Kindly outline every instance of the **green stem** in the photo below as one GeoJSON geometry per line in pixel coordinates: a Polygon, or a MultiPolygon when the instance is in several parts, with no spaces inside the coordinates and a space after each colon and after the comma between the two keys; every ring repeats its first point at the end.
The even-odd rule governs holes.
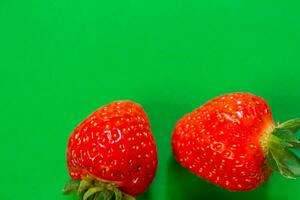
{"type": "Polygon", "coordinates": [[[288,121],[277,125],[269,135],[268,135],[266,143],[267,159],[269,165],[273,170],[278,172],[282,175],[287,178],[294,179],[300,175],[300,159],[299,155],[300,151],[300,141],[296,138],[295,134],[300,128],[300,118],[289,120],[288,121]]]}
{"type": "Polygon", "coordinates": [[[135,197],[132,196],[121,191],[118,186],[114,183],[104,182],[96,179],[90,176],[87,176],[81,180],[75,180],[71,179],[71,180],[67,182],[63,190],[64,195],[65,194],[69,194],[76,193],[78,194],[78,200],[91,200],[89,199],[96,200],[135,200],[135,197]]]}

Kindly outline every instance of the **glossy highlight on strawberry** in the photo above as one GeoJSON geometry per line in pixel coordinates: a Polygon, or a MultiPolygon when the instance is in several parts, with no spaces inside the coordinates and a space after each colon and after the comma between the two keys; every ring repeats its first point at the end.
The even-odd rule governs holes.
{"type": "MultiPolygon", "coordinates": [[[[249,93],[231,93],[213,99],[191,113],[186,115],[178,121],[172,135],[172,147],[176,160],[182,165],[197,175],[215,184],[232,191],[245,191],[254,189],[267,180],[271,176],[272,169],[287,177],[294,177],[298,174],[289,167],[287,160],[300,164],[297,160],[297,156],[290,151],[289,147],[295,147],[299,142],[292,136],[288,139],[278,135],[279,132],[288,131],[291,136],[296,130],[289,128],[286,124],[278,125],[274,123],[270,107],[264,99],[249,93]],[[288,146],[287,143],[291,144],[292,140],[294,141],[294,146],[288,146]]],[[[299,118],[287,122],[295,124],[299,128],[300,122],[299,118]]]]}
{"type": "MultiPolygon", "coordinates": [[[[104,187],[106,192],[114,192],[117,188],[126,195],[128,200],[128,195],[136,196],[146,191],[153,179],[155,175],[158,163],[157,158],[156,146],[148,118],[142,107],[134,102],[128,101],[116,101],[100,108],[80,123],[78,127],[74,130],[69,139],[67,150],[67,165],[70,177],[74,180],[83,180],[88,179],[89,184],[96,188],[95,182],[102,187],[104,187]]],[[[96,200],[97,193],[93,194],[96,200]]]]}

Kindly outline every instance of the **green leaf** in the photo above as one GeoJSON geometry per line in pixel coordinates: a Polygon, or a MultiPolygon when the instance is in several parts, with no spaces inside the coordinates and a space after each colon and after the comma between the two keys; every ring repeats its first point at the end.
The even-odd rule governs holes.
{"type": "Polygon", "coordinates": [[[93,200],[96,194],[92,194],[94,195],[89,196],[87,200],[93,200]]]}
{"type": "Polygon", "coordinates": [[[270,149],[270,152],[273,157],[273,158],[276,163],[279,173],[285,177],[291,179],[295,179],[295,175],[289,167],[289,166],[285,164],[283,160],[284,156],[279,156],[282,155],[282,152],[278,151],[275,149],[270,149]]]}
{"type": "Polygon", "coordinates": [[[273,155],[270,150],[268,151],[267,160],[268,164],[272,169],[273,170],[277,172],[279,172],[279,170],[276,162],[273,156],[273,155]]]}
{"type": "Polygon", "coordinates": [[[115,196],[115,200],[122,200],[122,194],[118,189],[114,191],[115,196]]]}
{"type": "Polygon", "coordinates": [[[106,182],[99,180],[96,179],[91,176],[87,175],[89,176],[83,177],[82,181],[70,180],[66,185],[64,191],[66,193],[72,192],[76,192],[77,191],[78,196],[78,200],[135,200],[135,198],[129,195],[124,193],[124,194],[118,189],[118,185],[115,183],[110,182],[106,182]]]}
{"type": "Polygon", "coordinates": [[[132,196],[128,194],[124,193],[123,194],[123,200],[135,200],[135,197],[132,196]]]}
{"type": "Polygon", "coordinates": [[[300,157],[295,151],[300,151],[300,141],[296,138],[295,133],[300,127],[300,118],[296,119],[290,120],[281,124],[275,127],[268,138],[267,144],[268,152],[266,156],[269,165],[274,171],[278,171],[279,173],[287,178],[294,179],[298,176],[300,176],[300,157]]]}
{"type": "Polygon", "coordinates": [[[282,140],[285,141],[292,141],[290,142],[297,140],[295,137],[293,132],[287,129],[281,128],[276,128],[274,129],[272,134],[276,136],[282,140]]]}
{"type": "Polygon", "coordinates": [[[293,146],[293,148],[300,151],[300,141],[296,140],[298,141],[292,142],[291,143],[293,146]]]}
{"type": "Polygon", "coordinates": [[[78,200],[82,200],[83,198],[84,193],[92,186],[91,180],[87,179],[83,179],[83,181],[82,179],[78,188],[77,195],[78,193],[78,200]]]}
{"type": "Polygon", "coordinates": [[[287,153],[286,159],[291,162],[295,164],[296,165],[300,166],[300,159],[295,153],[288,149],[286,155],[287,153]]]}
{"type": "Polygon", "coordinates": [[[294,133],[298,131],[300,128],[300,118],[295,118],[297,119],[292,119],[280,124],[276,127],[281,128],[287,129],[294,133]]]}
{"type": "Polygon", "coordinates": [[[98,200],[99,198],[99,196],[101,192],[99,192],[95,194],[93,198],[93,200],[98,200]]]}
{"type": "Polygon", "coordinates": [[[76,192],[78,189],[80,182],[79,180],[74,180],[72,179],[68,181],[65,185],[63,191],[64,194],[67,194],[76,193],[76,192]]]}
{"type": "Polygon", "coordinates": [[[93,187],[89,189],[84,193],[83,198],[83,200],[88,200],[88,198],[98,192],[102,191],[104,189],[100,187],[93,187]]]}
{"type": "Polygon", "coordinates": [[[113,196],[113,192],[112,191],[104,190],[104,191],[99,193],[99,195],[96,200],[112,200],[114,195],[113,196]]]}

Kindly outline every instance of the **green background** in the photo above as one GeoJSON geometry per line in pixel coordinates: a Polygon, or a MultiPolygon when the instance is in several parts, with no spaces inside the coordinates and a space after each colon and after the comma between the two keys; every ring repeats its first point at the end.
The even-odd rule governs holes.
{"type": "Polygon", "coordinates": [[[0,0],[0,118],[1,124],[0,135],[1,169],[0,200],[26,199],[35,200],[72,200],[76,198],[63,196],[60,191],[68,178],[65,161],[65,151],[68,137],[77,124],[90,113],[99,107],[114,100],[123,99],[133,100],[143,105],[151,121],[159,155],[159,166],[156,177],[148,192],[138,199],[156,200],[207,199],[244,199],[293,200],[300,199],[300,180],[286,180],[275,173],[263,187],[247,193],[231,193],[212,185],[189,173],[173,160],[170,147],[170,135],[176,121],[184,114],[194,109],[215,96],[234,91],[249,91],[267,99],[272,109],[276,121],[281,121],[300,116],[300,91],[299,84],[300,62],[300,1],[256,0],[251,1],[229,0],[155,0],[149,1],[127,0],[112,1],[90,0],[86,1],[68,0],[0,0]]]}

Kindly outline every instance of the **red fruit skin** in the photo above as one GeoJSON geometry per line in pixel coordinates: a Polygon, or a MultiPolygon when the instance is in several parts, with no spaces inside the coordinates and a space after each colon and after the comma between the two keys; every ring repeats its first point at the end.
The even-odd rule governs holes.
{"type": "Polygon", "coordinates": [[[271,110],[265,100],[252,94],[246,93],[231,93],[213,99],[191,113],[186,115],[181,119],[177,123],[172,136],[172,147],[176,160],[182,165],[197,175],[215,184],[232,191],[243,191],[252,190],[268,179],[271,173],[271,169],[266,164],[265,153],[261,143],[262,139],[274,126],[271,110]]]}
{"type": "Polygon", "coordinates": [[[128,101],[116,101],[100,108],[80,123],[70,136],[67,149],[67,165],[71,178],[76,179],[81,179],[87,175],[91,175],[100,180],[104,181],[117,183],[122,191],[131,195],[136,196],[146,191],[153,179],[155,175],[158,163],[157,156],[156,146],[148,118],[142,107],[135,103],[128,101]]]}

